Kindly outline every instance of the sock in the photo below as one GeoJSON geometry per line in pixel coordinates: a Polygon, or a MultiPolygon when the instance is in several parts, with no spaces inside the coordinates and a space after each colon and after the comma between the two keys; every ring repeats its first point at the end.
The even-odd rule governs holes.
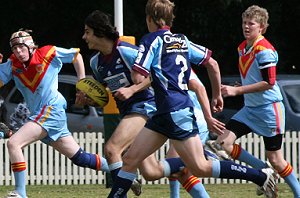
{"type": "Polygon", "coordinates": [[[24,162],[19,162],[11,164],[12,170],[14,174],[15,180],[15,189],[21,197],[25,198],[26,196],[26,163],[24,162]]]}
{"type": "Polygon", "coordinates": [[[205,198],[209,198],[209,196],[203,185],[198,178],[194,176],[190,176],[187,180],[187,181],[184,182],[183,186],[190,195],[194,198],[200,198],[198,197],[205,198]]]}
{"type": "Polygon", "coordinates": [[[169,158],[165,159],[161,161],[163,165],[164,169],[164,175],[165,177],[169,177],[171,174],[181,171],[184,167],[185,166],[183,162],[180,158],[169,158]]]}
{"type": "Polygon", "coordinates": [[[241,165],[235,163],[231,161],[212,161],[212,176],[216,178],[238,179],[242,179],[244,180],[251,181],[259,186],[263,185],[267,178],[266,174],[261,171],[262,170],[258,170],[241,165]]]}
{"type": "Polygon", "coordinates": [[[136,173],[132,173],[121,170],[120,170],[116,178],[110,193],[108,196],[108,198],[121,198],[125,197],[132,184],[132,183],[136,176],[136,173]]]}
{"type": "Polygon", "coordinates": [[[169,178],[170,195],[170,198],[180,198],[180,184],[178,180],[177,179],[169,178]]]}
{"type": "Polygon", "coordinates": [[[233,147],[233,149],[230,155],[234,160],[238,160],[242,162],[244,162],[249,165],[256,169],[262,169],[268,167],[268,165],[263,161],[255,157],[242,148],[240,145],[236,144],[234,144],[233,147]]]}
{"type": "MultiPolygon", "coordinates": [[[[100,170],[107,173],[108,172],[110,172],[109,167],[107,161],[104,157],[100,157],[100,163],[101,161],[100,165],[101,163],[100,168],[100,170]]],[[[99,158],[99,155],[98,156],[99,158]]]]}
{"type": "Polygon", "coordinates": [[[300,197],[300,185],[297,179],[296,175],[293,170],[293,167],[288,163],[286,167],[282,171],[278,173],[285,181],[290,187],[292,190],[295,198],[296,197],[300,197]]]}
{"type": "Polygon", "coordinates": [[[123,164],[121,160],[120,162],[116,162],[114,163],[109,165],[109,168],[113,182],[114,182],[123,164]]]}
{"type": "Polygon", "coordinates": [[[80,148],[74,156],[70,158],[75,165],[82,167],[87,167],[98,171],[103,169],[108,171],[108,167],[105,167],[105,162],[107,165],[106,159],[102,157],[100,158],[98,154],[94,154],[88,153],[83,150],[80,148]],[[104,163],[104,167],[102,167],[102,162],[104,163]]]}

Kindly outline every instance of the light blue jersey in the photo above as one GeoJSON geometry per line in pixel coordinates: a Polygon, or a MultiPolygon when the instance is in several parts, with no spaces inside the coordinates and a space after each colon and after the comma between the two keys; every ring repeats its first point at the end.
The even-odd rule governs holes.
{"type": "Polygon", "coordinates": [[[64,63],[72,63],[79,52],[79,49],[71,48],[73,49],[66,49],[53,46],[44,46],[44,47],[37,49],[33,54],[28,67],[27,68],[12,54],[8,60],[8,61],[0,65],[0,78],[3,84],[8,83],[11,79],[14,80],[16,86],[23,96],[30,112],[30,120],[35,122],[42,126],[48,133],[48,137],[43,142],[56,141],[58,138],[70,135],[70,133],[67,127],[65,108],[67,104],[65,98],[58,91],[58,75],[64,63]]]}

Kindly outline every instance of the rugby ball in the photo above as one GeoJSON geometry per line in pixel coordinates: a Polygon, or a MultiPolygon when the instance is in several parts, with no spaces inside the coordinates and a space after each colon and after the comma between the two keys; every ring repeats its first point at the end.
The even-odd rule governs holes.
{"type": "Polygon", "coordinates": [[[95,102],[95,106],[99,107],[103,107],[107,104],[109,100],[109,96],[107,91],[105,87],[100,83],[94,79],[90,78],[83,78],[76,83],[76,88],[84,93],[95,102]]]}

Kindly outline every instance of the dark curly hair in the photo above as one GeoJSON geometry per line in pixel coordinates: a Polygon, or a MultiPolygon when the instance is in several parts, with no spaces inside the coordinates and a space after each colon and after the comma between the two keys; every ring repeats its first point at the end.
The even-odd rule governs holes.
{"type": "Polygon", "coordinates": [[[98,37],[106,37],[113,40],[114,41],[118,39],[119,37],[119,33],[116,29],[111,23],[110,19],[110,15],[108,15],[98,10],[96,10],[89,14],[85,20],[85,25],[86,25],[94,30],[94,35],[98,37]]]}

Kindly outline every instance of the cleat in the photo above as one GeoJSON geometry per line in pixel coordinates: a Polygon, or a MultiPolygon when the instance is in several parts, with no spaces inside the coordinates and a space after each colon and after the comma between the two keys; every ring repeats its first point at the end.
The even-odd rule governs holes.
{"type": "Polygon", "coordinates": [[[15,191],[12,191],[8,193],[5,197],[6,198],[22,198],[22,196],[17,193],[19,192],[15,191]]]}
{"type": "Polygon", "coordinates": [[[142,185],[141,180],[137,179],[135,179],[132,184],[131,187],[130,187],[133,192],[136,196],[140,196],[142,192],[142,185]]]}
{"type": "Polygon", "coordinates": [[[205,147],[204,149],[203,147],[204,154],[206,159],[209,160],[213,161],[220,160],[219,156],[218,156],[212,151],[207,147],[205,147]]]}
{"type": "MultiPolygon", "coordinates": [[[[256,191],[256,195],[259,196],[263,195],[264,193],[262,189],[260,188],[262,187],[257,186],[256,191]]],[[[272,166],[269,161],[266,161],[266,168],[270,168],[273,169],[273,170],[276,174],[277,172],[272,166]]]]}
{"type": "Polygon", "coordinates": [[[277,173],[271,168],[265,168],[261,170],[261,171],[267,175],[267,178],[263,185],[264,186],[259,187],[260,189],[267,198],[277,198],[278,196],[278,191],[276,183],[277,177],[277,173]]]}
{"type": "Polygon", "coordinates": [[[220,160],[230,160],[230,156],[226,153],[226,150],[225,152],[220,144],[215,141],[217,140],[209,140],[207,141],[206,142],[206,146],[218,156],[220,160]]]}

